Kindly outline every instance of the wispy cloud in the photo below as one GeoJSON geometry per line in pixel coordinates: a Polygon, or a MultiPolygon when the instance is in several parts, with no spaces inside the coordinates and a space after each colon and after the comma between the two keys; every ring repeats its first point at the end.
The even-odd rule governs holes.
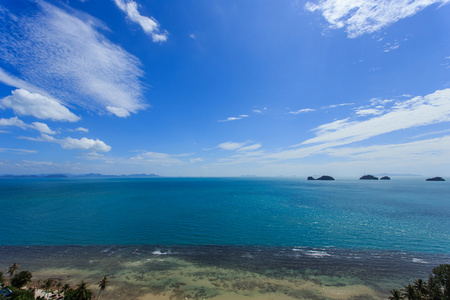
{"type": "Polygon", "coordinates": [[[143,152],[130,159],[137,160],[144,161],[151,164],[158,165],[183,165],[189,163],[195,163],[203,161],[201,158],[195,158],[189,157],[195,154],[193,153],[171,154],[156,152],[143,152]],[[185,157],[187,159],[181,159],[185,157]]]}
{"type": "Polygon", "coordinates": [[[321,109],[335,108],[345,106],[350,106],[355,104],[353,103],[339,103],[341,104],[336,104],[325,106],[324,105],[321,109]]]}
{"type": "Polygon", "coordinates": [[[236,150],[244,146],[246,144],[244,143],[240,143],[228,141],[229,142],[225,142],[218,145],[217,147],[224,150],[236,150]]]}
{"type": "Polygon", "coordinates": [[[14,11],[0,5],[0,60],[7,62],[10,67],[11,75],[0,69],[0,82],[46,96],[50,95],[55,100],[61,99],[87,109],[98,111],[107,111],[120,117],[124,117],[147,107],[142,100],[142,84],[139,79],[143,74],[138,59],[104,37],[99,31],[107,29],[100,21],[84,13],[67,8],[67,11],[41,0],[37,0],[37,10],[26,10],[14,11]]]}
{"type": "Polygon", "coordinates": [[[83,132],[88,133],[89,131],[89,129],[83,127],[79,127],[75,129],[67,129],[67,131],[72,132],[83,132]]]}
{"type": "MultiPolygon", "coordinates": [[[[316,136],[293,146],[288,150],[282,150],[275,152],[254,151],[231,157],[218,161],[222,164],[255,163],[270,164],[281,161],[301,159],[319,154],[331,157],[343,157],[361,160],[382,159],[386,161],[401,158],[420,159],[426,161],[427,156],[436,160],[450,159],[450,136],[407,143],[402,143],[387,145],[382,145],[343,147],[357,142],[364,141],[376,136],[405,129],[445,122],[450,122],[450,89],[436,91],[430,95],[414,97],[410,99],[395,102],[390,108],[384,107],[384,111],[377,115],[369,114],[364,115],[370,119],[360,120],[361,115],[356,115],[343,119],[320,125],[313,130],[316,136]]],[[[223,149],[238,151],[244,147],[245,143],[226,142],[218,146],[223,149]]],[[[372,99],[371,103],[375,105],[382,103],[387,104],[393,100],[372,99]]],[[[448,131],[436,132],[443,134],[448,131]]]]}
{"type": "Polygon", "coordinates": [[[379,135],[403,129],[450,121],[450,89],[439,90],[432,94],[427,95],[423,97],[419,96],[405,101],[397,101],[391,110],[379,116],[363,121],[353,121],[345,119],[322,125],[316,128],[316,137],[307,140],[300,144],[304,145],[318,143],[338,142],[345,144],[363,140],[379,135]]]}
{"type": "Polygon", "coordinates": [[[147,35],[151,36],[154,42],[163,42],[167,40],[168,35],[167,31],[162,31],[159,29],[159,25],[157,21],[152,17],[143,16],[138,10],[138,5],[135,1],[127,0],[114,0],[114,1],[118,8],[125,12],[128,18],[133,22],[139,25],[144,31],[147,35]]]}
{"type": "Polygon", "coordinates": [[[392,159],[408,161],[428,160],[434,156],[440,159],[443,157],[450,158],[450,136],[443,136],[445,137],[432,139],[416,141],[407,143],[392,144],[384,145],[376,145],[364,147],[350,147],[332,148],[322,151],[330,156],[343,157],[354,160],[392,160],[392,159]]]}
{"type": "Polygon", "coordinates": [[[18,89],[13,91],[11,96],[8,96],[0,100],[0,108],[9,108],[13,110],[16,115],[27,116],[33,116],[39,119],[50,119],[54,121],[66,121],[75,122],[81,119],[71,112],[57,101],[51,98],[46,97],[37,93],[32,93],[23,89],[18,89]]]}
{"type": "Polygon", "coordinates": [[[244,115],[240,115],[237,117],[228,117],[228,118],[224,120],[220,120],[217,122],[228,122],[237,120],[241,120],[241,119],[249,117],[249,115],[242,114],[244,115]]]}
{"type": "Polygon", "coordinates": [[[360,116],[376,115],[380,115],[383,111],[382,109],[378,108],[360,108],[355,111],[356,114],[360,116]]]}
{"type": "Polygon", "coordinates": [[[287,113],[291,114],[299,114],[311,112],[316,111],[316,109],[306,108],[305,109],[301,109],[296,111],[291,111],[287,113]]]}
{"type": "Polygon", "coordinates": [[[18,154],[31,154],[36,153],[38,152],[34,150],[22,149],[18,149],[4,148],[0,148],[0,152],[12,152],[18,154]]]}
{"type": "Polygon", "coordinates": [[[372,33],[388,26],[404,18],[412,16],[428,6],[435,4],[446,4],[450,2],[449,0],[426,0],[420,1],[398,0],[383,1],[373,0],[324,0],[320,1],[312,1],[306,3],[305,8],[312,12],[320,12],[333,29],[340,28],[345,28],[349,38],[355,38],[367,33],[372,33]]]}
{"type": "Polygon", "coordinates": [[[243,143],[237,142],[233,142],[230,141],[219,144],[216,148],[218,148],[224,150],[229,150],[234,151],[232,150],[241,151],[251,151],[259,149],[262,145],[259,143],[248,145],[251,142],[241,142],[243,143]]]}

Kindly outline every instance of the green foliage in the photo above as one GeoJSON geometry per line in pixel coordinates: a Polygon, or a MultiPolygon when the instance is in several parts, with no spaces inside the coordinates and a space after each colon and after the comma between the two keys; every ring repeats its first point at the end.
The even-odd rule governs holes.
{"type": "Polygon", "coordinates": [[[429,277],[428,282],[421,279],[416,280],[413,284],[409,284],[400,291],[396,290],[392,290],[389,300],[450,300],[450,264],[443,264],[433,269],[429,277]]]}
{"type": "Polygon", "coordinates": [[[4,279],[3,272],[0,271],[0,284],[3,284],[4,283],[4,279]]]}
{"type": "Polygon", "coordinates": [[[11,287],[12,294],[11,295],[8,299],[15,300],[34,300],[34,291],[32,290],[23,290],[16,287],[11,287]]]}
{"type": "Polygon", "coordinates": [[[98,283],[98,285],[100,289],[99,293],[97,297],[97,300],[98,300],[102,291],[106,289],[106,288],[109,284],[109,280],[108,280],[107,276],[103,276],[105,277],[98,283]]]}
{"type": "Polygon", "coordinates": [[[88,289],[87,290],[87,285],[83,280],[77,287],[76,289],[70,289],[66,292],[65,293],[65,299],[68,300],[90,300],[92,297],[92,291],[88,289]]]}
{"type": "Polygon", "coordinates": [[[8,274],[10,278],[12,278],[14,274],[19,268],[20,267],[19,264],[15,263],[13,263],[8,269],[8,274]]]}
{"type": "Polygon", "coordinates": [[[32,276],[31,272],[27,271],[22,271],[19,273],[14,275],[14,276],[11,280],[11,284],[12,286],[20,289],[20,288],[24,286],[31,281],[32,276]]]}

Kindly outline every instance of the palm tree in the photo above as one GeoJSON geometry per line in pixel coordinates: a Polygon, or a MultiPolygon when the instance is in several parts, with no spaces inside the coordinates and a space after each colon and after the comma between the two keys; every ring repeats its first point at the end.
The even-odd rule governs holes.
{"type": "Polygon", "coordinates": [[[10,279],[12,278],[14,274],[19,268],[20,267],[19,264],[15,263],[14,263],[9,267],[8,272],[10,279]]]}
{"type": "Polygon", "coordinates": [[[92,291],[88,289],[87,290],[87,285],[83,280],[77,287],[77,288],[75,291],[75,295],[76,299],[81,300],[90,300],[92,296],[92,291]]]}
{"type": "Polygon", "coordinates": [[[403,290],[403,296],[408,300],[415,300],[417,299],[415,287],[410,284],[408,284],[403,290]]]}
{"type": "Polygon", "coordinates": [[[425,297],[423,296],[427,295],[427,291],[425,283],[422,279],[417,279],[414,283],[414,288],[415,288],[417,292],[419,297],[425,297]]]}
{"type": "Polygon", "coordinates": [[[98,300],[102,291],[106,289],[106,288],[109,284],[109,281],[107,277],[105,275],[104,277],[98,284],[98,285],[100,288],[100,289],[97,299],[98,300]]]}
{"type": "Polygon", "coordinates": [[[399,300],[403,299],[399,290],[394,289],[390,291],[392,295],[387,299],[391,300],[399,300]]]}

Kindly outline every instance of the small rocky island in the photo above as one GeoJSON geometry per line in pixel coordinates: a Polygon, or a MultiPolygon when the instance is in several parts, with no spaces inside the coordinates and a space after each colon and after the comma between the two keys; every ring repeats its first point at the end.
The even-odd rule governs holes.
{"type": "Polygon", "coordinates": [[[446,180],[441,177],[432,177],[434,178],[429,178],[425,180],[427,181],[444,181],[446,180]]]}
{"type": "Polygon", "coordinates": [[[327,175],[324,175],[316,179],[311,176],[308,177],[307,180],[336,180],[332,177],[327,175]]]}
{"type": "Polygon", "coordinates": [[[384,176],[379,179],[381,180],[390,180],[390,177],[388,176],[384,176]]]}
{"type": "Polygon", "coordinates": [[[361,177],[360,176],[360,180],[378,180],[378,177],[376,177],[372,175],[365,175],[361,177]]]}

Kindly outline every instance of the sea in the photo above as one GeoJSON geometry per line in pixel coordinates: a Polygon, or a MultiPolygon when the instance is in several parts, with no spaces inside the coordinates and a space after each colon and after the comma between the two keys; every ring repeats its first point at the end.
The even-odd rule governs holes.
{"type": "Polygon", "coordinates": [[[434,267],[450,262],[450,184],[446,182],[428,182],[422,177],[393,178],[388,181],[341,179],[333,181],[308,181],[302,178],[90,178],[0,179],[0,204],[2,215],[0,250],[0,269],[4,272],[15,261],[42,278],[49,276],[71,281],[90,280],[95,287],[95,279],[107,273],[116,287],[104,295],[111,299],[386,299],[393,288],[397,289],[417,278],[427,278],[434,267]]]}

